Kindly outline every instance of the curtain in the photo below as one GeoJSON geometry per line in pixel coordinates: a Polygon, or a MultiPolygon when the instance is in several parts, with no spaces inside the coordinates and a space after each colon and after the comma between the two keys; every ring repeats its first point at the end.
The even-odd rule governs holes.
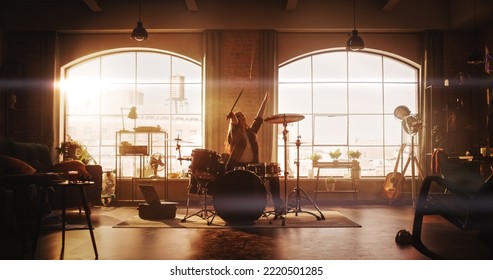
{"type": "Polygon", "coordinates": [[[420,160],[423,171],[427,174],[429,170],[429,165],[427,164],[431,158],[427,157],[427,155],[431,155],[433,151],[433,126],[437,121],[433,119],[434,115],[433,105],[438,103],[438,99],[433,94],[433,88],[443,83],[443,58],[442,54],[443,50],[443,33],[440,31],[426,31],[423,35],[423,43],[422,68],[423,68],[421,80],[422,87],[420,91],[419,105],[421,109],[423,122],[424,125],[419,136],[418,142],[421,149],[418,156],[420,160]]]}
{"type": "MultiPolygon", "coordinates": [[[[273,30],[265,30],[260,31],[259,62],[260,67],[259,71],[260,81],[260,93],[262,97],[266,92],[270,92],[271,98],[267,106],[264,116],[266,117],[275,113],[275,106],[277,103],[277,85],[278,81],[277,68],[278,65],[277,60],[277,32],[273,30]]],[[[277,129],[277,125],[269,125],[263,124],[263,132],[259,140],[265,148],[261,149],[259,157],[260,161],[269,162],[273,162],[277,157],[276,141],[277,139],[276,135],[277,129]]]]}
{"type": "Polygon", "coordinates": [[[217,30],[209,30],[204,32],[204,52],[203,56],[204,74],[205,107],[204,126],[205,133],[204,146],[208,149],[215,151],[224,151],[224,141],[226,133],[225,126],[225,117],[220,109],[224,107],[223,96],[221,84],[223,69],[223,31],[217,30]]]}

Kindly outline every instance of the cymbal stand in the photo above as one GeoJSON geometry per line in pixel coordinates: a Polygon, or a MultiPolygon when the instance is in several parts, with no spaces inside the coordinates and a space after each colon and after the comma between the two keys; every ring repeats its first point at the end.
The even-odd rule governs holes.
{"type": "Polygon", "coordinates": [[[199,211],[195,213],[189,215],[188,212],[189,208],[190,196],[190,189],[192,185],[191,182],[188,188],[187,203],[187,207],[185,217],[180,221],[185,223],[187,219],[193,216],[197,216],[204,220],[206,220],[208,225],[210,225],[213,221],[216,215],[217,214],[213,211],[208,209],[207,204],[207,184],[211,182],[205,182],[197,178],[197,182],[198,186],[197,187],[202,196],[202,209],[199,211]]]}
{"type": "MultiPolygon", "coordinates": [[[[278,216],[281,218],[283,227],[285,224],[285,218],[287,213],[288,205],[287,183],[289,174],[288,170],[287,151],[287,136],[289,132],[287,129],[287,124],[286,115],[284,115],[283,118],[283,131],[284,151],[284,187],[285,201],[284,199],[285,204],[283,208],[283,212],[278,216]]],[[[275,213],[276,217],[277,217],[279,213],[275,213]]]]}
{"type": "Polygon", "coordinates": [[[295,213],[296,217],[300,213],[306,213],[314,216],[318,220],[326,220],[323,214],[319,208],[316,204],[306,193],[300,186],[299,183],[300,176],[299,175],[300,162],[299,161],[299,148],[301,144],[300,140],[301,136],[298,136],[296,141],[297,153],[297,160],[295,161],[297,168],[297,183],[291,194],[289,196],[290,198],[295,200],[295,207],[290,209],[289,209],[288,213],[295,213]],[[301,208],[301,202],[302,198],[308,200],[315,208],[319,212],[320,216],[319,216],[314,213],[307,211],[303,211],[301,208]],[[303,197],[301,196],[303,193],[303,197]]]}

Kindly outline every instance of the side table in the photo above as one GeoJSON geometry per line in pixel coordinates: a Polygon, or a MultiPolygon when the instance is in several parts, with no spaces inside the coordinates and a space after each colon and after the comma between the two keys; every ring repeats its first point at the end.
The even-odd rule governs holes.
{"type": "Polygon", "coordinates": [[[66,214],[66,208],[65,204],[66,200],[66,190],[70,188],[77,188],[79,191],[81,200],[85,215],[86,221],[88,228],[75,228],[72,230],[89,230],[90,234],[95,255],[95,259],[98,259],[98,253],[91,220],[90,215],[90,210],[87,202],[86,193],[84,187],[94,185],[94,182],[90,181],[84,181],[70,182],[66,180],[64,181],[56,181],[49,183],[39,185],[41,188],[41,192],[39,204],[39,213],[38,222],[34,239],[32,253],[33,258],[34,258],[37,242],[39,230],[41,219],[41,212],[42,200],[46,193],[46,189],[50,187],[57,188],[61,188],[62,200],[62,245],[60,259],[63,259],[64,253],[66,224],[65,226],[66,214]]]}

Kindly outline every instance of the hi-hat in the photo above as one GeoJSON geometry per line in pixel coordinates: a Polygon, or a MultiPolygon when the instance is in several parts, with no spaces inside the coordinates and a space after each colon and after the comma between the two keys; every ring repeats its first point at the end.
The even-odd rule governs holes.
{"type": "Polygon", "coordinates": [[[281,114],[273,115],[269,117],[265,118],[265,122],[269,123],[278,124],[290,123],[300,121],[304,119],[305,118],[303,115],[297,114],[287,113],[289,114],[281,114]]]}

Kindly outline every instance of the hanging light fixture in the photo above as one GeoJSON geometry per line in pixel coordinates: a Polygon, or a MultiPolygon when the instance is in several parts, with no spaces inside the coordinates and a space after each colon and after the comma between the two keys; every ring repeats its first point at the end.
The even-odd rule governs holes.
{"type": "MultiPolygon", "coordinates": [[[[473,52],[468,58],[467,62],[468,64],[477,65],[484,63],[484,59],[483,55],[480,51],[478,46],[476,45],[475,44],[473,51],[473,52]]],[[[474,29],[476,29],[476,0],[474,0],[474,29]]]]}
{"type": "Polygon", "coordinates": [[[143,41],[148,39],[148,34],[141,21],[141,0],[139,0],[139,19],[137,23],[137,25],[133,30],[131,34],[131,38],[137,41],[143,41]]]}
{"type": "Polygon", "coordinates": [[[348,40],[346,46],[346,50],[357,51],[365,48],[365,45],[363,40],[358,34],[358,32],[356,28],[356,13],[355,0],[353,0],[353,29],[351,35],[351,36],[348,40]]]}

